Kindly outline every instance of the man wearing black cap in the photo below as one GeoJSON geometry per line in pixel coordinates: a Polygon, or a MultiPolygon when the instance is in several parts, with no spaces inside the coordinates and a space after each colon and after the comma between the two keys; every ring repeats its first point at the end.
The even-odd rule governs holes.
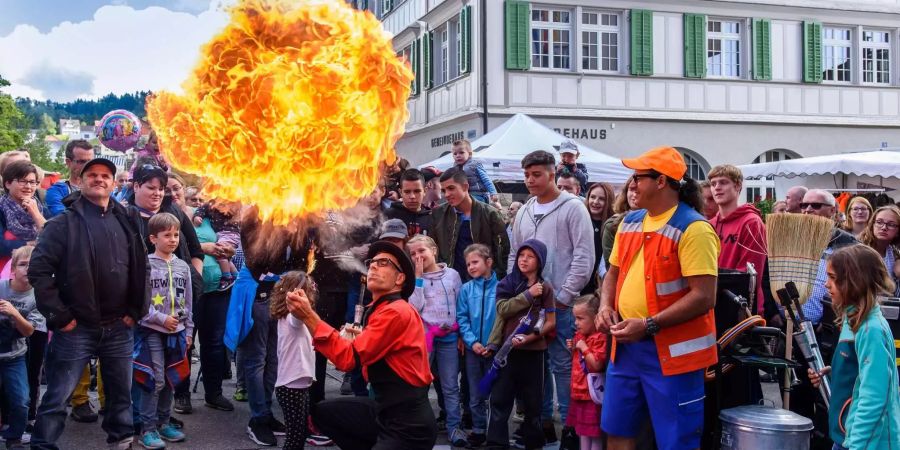
{"type": "Polygon", "coordinates": [[[105,382],[106,400],[103,428],[108,433],[107,442],[114,448],[130,448],[133,432],[131,397],[133,339],[132,326],[148,312],[147,252],[137,228],[138,218],[115,201],[110,201],[116,168],[109,160],[97,158],[86,163],[82,171],[80,193],[66,197],[66,211],[47,222],[32,256],[27,277],[34,288],[38,309],[46,317],[48,328],[54,332],[48,351],[48,360],[45,366],[48,387],[37,412],[37,419],[31,445],[32,449],[54,449],[65,425],[66,405],[85,366],[93,355],[99,356],[105,382]]]}
{"type": "Polygon", "coordinates": [[[437,434],[435,418],[426,394],[432,378],[428,362],[424,331],[419,315],[407,300],[415,289],[415,273],[412,263],[403,250],[386,241],[375,241],[367,254],[367,288],[375,300],[367,305],[363,318],[363,329],[352,341],[341,338],[336,330],[320,319],[301,290],[287,294],[288,310],[312,331],[315,348],[333,362],[339,370],[348,371],[360,365],[374,392],[374,399],[361,397],[341,398],[319,402],[313,414],[314,422],[324,434],[331,436],[337,446],[345,450],[362,449],[387,449],[428,450],[433,448],[437,434]]]}

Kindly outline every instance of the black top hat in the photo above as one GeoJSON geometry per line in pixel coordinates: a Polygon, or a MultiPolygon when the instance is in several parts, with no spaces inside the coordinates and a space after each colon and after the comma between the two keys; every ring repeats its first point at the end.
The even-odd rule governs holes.
{"type": "Polygon", "coordinates": [[[413,294],[415,287],[415,270],[412,262],[406,252],[401,249],[394,244],[387,241],[380,240],[371,244],[366,259],[370,259],[381,253],[387,253],[393,256],[397,259],[405,277],[401,293],[404,299],[408,299],[413,294]]]}

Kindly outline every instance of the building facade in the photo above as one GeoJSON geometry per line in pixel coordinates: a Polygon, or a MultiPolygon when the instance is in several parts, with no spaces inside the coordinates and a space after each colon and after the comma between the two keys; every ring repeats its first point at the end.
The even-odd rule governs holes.
{"type": "MultiPolygon", "coordinates": [[[[900,0],[557,0],[535,1],[500,0],[356,0],[357,7],[371,10],[394,36],[395,50],[410,61],[416,78],[408,105],[410,116],[405,135],[397,144],[398,153],[418,165],[448,152],[454,139],[475,139],[517,113],[524,113],[564,134],[613,156],[626,157],[658,145],[676,145],[686,156],[692,177],[702,179],[709,168],[720,163],[743,164],[900,145],[900,0]]],[[[747,197],[775,195],[774,183],[763,181],[751,184],[747,197]]]]}

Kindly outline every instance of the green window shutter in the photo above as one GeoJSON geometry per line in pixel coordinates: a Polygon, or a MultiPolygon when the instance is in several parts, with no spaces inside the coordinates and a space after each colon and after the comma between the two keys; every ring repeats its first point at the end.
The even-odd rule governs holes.
{"type": "Polygon", "coordinates": [[[411,95],[415,95],[419,94],[419,86],[420,82],[419,77],[419,65],[420,55],[421,39],[417,39],[412,42],[411,51],[411,64],[414,77],[413,78],[411,89],[411,95]]]}
{"type": "Polygon", "coordinates": [[[460,13],[460,30],[462,34],[461,39],[461,49],[460,67],[459,69],[461,74],[469,73],[471,69],[471,40],[472,36],[471,27],[472,6],[465,6],[460,13]]]}
{"type": "Polygon", "coordinates": [[[684,14],[684,76],[690,78],[704,78],[706,75],[706,16],[701,14],[684,14]]]}
{"type": "Polygon", "coordinates": [[[422,37],[422,56],[423,68],[422,87],[426,90],[431,89],[432,85],[432,32],[429,31],[424,33],[422,37]]]}
{"type": "Polygon", "coordinates": [[[767,19],[753,19],[753,31],[752,35],[753,43],[753,79],[758,80],[772,80],[771,57],[771,21],[767,19]]]}
{"type": "Polygon", "coordinates": [[[648,76],[653,74],[653,15],[652,11],[635,9],[630,11],[631,51],[631,75],[637,75],[648,76]]]}
{"type": "Polygon", "coordinates": [[[505,4],[505,24],[506,68],[517,70],[526,70],[530,68],[530,8],[528,3],[521,1],[507,0],[505,4]]]}
{"type": "Polygon", "coordinates": [[[818,83],[822,82],[823,61],[822,60],[822,24],[818,22],[809,22],[804,22],[803,29],[803,59],[804,63],[803,72],[803,81],[807,83],[818,83]]]}

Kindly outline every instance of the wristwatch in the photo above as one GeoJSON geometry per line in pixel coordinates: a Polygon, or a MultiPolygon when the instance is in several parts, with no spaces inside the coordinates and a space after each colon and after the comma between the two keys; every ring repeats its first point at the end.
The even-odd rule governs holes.
{"type": "Polygon", "coordinates": [[[644,323],[646,330],[646,334],[649,336],[654,336],[660,331],[660,327],[652,317],[648,317],[644,319],[644,323]]]}

